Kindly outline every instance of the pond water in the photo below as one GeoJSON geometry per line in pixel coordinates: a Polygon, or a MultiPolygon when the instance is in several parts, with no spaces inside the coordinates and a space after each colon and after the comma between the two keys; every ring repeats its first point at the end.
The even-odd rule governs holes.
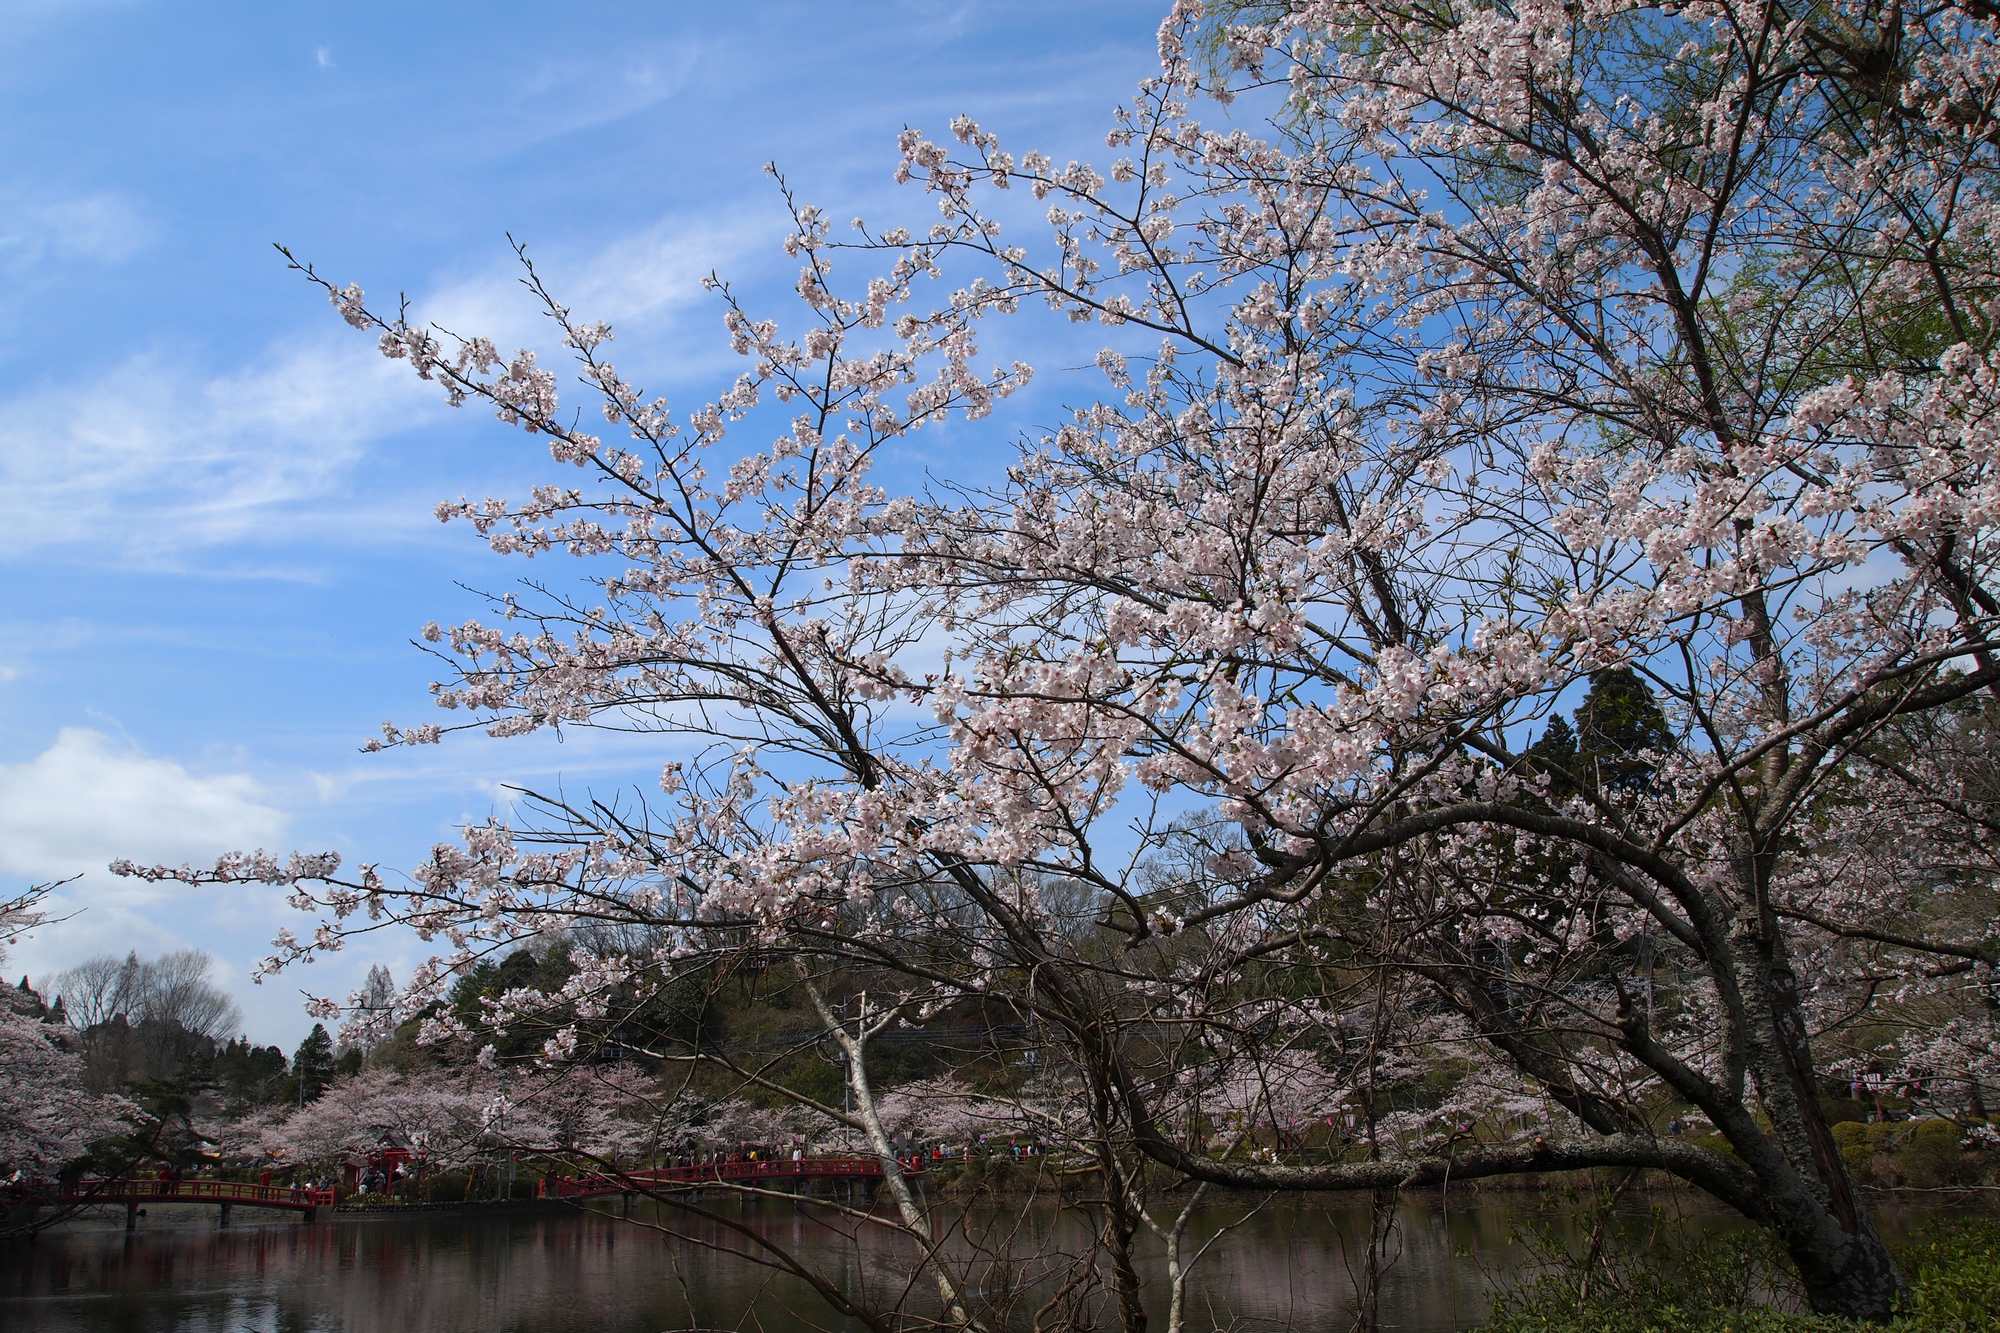
{"type": "MultiPolygon", "coordinates": [[[[261,1222],[245,1209],[223,1230],[209,1211],[155,1207],[130,1236],[121,1212],[74,1221],[0,1253],[0,1327],[9,1333],[118,1330],[131,1333],[356,1330],[607,1331],[728,1328],[780,1333],[865,1327],[833,1313],[805,1282],[734,1253],[770,1245],[799,1255],[843,1296],[928,1313],[937,1301],[929,1278],[912,1285],[909,1239],[877,1228],[835,1224],[820,1210],[779,1200],[710,1202],[711,1218],[641,1207],[629,1220],[606,1212],[494,1210],[261,1222]]],[[[1223,1232],[1196,1268],[1190,1307],[1195,1328],[1340,1330],[1352,1318],[1369,1225],[1366,1200],[1342,1197],[1260,1202],[1253,1196],[1228,1196],[1202,1207],[1190,1230],[1195,1239],[1223,1232]]],[[[1496,1290],[1517,1280],[1532,1262],[1518,1235],[1536,1217],[1574,1225],[1531,1194],[1408,1197],[1401,1205],[1379,1304],[1385,1326],[1414,1333],[1475,1327],[1488,1313],[1496,1290]]],[[[1014,1288],[1018,1324],[1057,1287],[1093,1231],[1088,1214],[1046,1200],[974,1207],[942,1243],[967,1266],[964,1280],[991,1301],[1014,1288]]],[[[1164,1328],[1164,1286],[1156,1244],[1143,1257],[1155,1328],[1164,1328]]],[[[1727,1221],[1679,1196],[1652,1202],[1683,1215],[1670,1225],[1714,1227],[1727,1221]]]]}

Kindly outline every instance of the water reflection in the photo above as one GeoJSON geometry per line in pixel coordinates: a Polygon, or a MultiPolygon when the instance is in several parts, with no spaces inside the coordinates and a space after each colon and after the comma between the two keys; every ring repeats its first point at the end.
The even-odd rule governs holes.
{"type": "MultiPolygon", "coordinates": [[[[718,1221],[640,1212],[681,1233],[672,1236],[597,1213],[436,1213],[410,1217],[215,1227],[211,1213],[174,1217],[159,1209],[133,1237],[111,1228],[56,1231],[0,1257],[0,1329],[239,1333],[243,1330],[609,1330],[755,1328],[774,1333],[861,1327],[833,1314],[805,1283],[731,1254],[763,1240],[800,1252],[846,1297],[928,1312],[936,1300],[930,1282],[912,1283],[908,1242],[874,1227],[852,1232],[787,1202],[717,1204],[718,1221]]],[[[1199,1238],[1235,1222],[1198,1268],[1190,1310],[1219,1327],[1324,1329],[1347,1325],[1368,1226],[1365,1200],[1279,1201],[1242,1218],[1253,1200],[1238,1198],[1207,1207],[1192,1230],[1199,1238]]],[[[1488,1312],[1496,1284],[1514,1280],[1526,1256],[1514,1237],[1531,1203],[1523,1196],[1496,1195],[1444,1207],[1434,1195],[1405,1201],[1380,1304],[1386,1322],[1405,1330],[1447,1330],[1475,1326],[1488,1312]]],[[[969,1262],[968,1281],[990,1299],[1025,1285],[1038,1303],[1057,1274],[1039,1255],[1087,1248],[1091,1223],[1082,1213],[1041,1203],[976,1211],[951,1251],[969,1262]]]]}

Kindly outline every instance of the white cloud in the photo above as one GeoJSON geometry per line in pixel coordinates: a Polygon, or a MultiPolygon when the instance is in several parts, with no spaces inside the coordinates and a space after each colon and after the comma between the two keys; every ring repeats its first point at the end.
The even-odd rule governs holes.
{"type": "Polygon", "coordinates": [[[898,0],[896,6],[914,25],[919,25],[926,39],[933,42],[954,38],[965,32],[976,13],[976,7],[967,0],[898,0]]]}
{"type": "Polygon", "coordinates": [[[244,773],[197,773],[172,759],[150,755],[129,743],[91,728],[65,727],[44,752],[19,762],[0,764],[0,876],[40,881],[85,873],[92,882],[92,901],[142,902],[162,891],[137,881],[113,880],[101,872],[110,861],[124,856],[140,862],[202,862],[229,850],[279,846],[285,835],[288,818],[270,802],[258,780],[244,773]]]}
{"type": "Polygon", "coordinates": [[[515,148],[582,130],[606,125],[669,100],[690,86],[703,64],[703,49],[692,42],[630,50],[607,60],[602,52],[574,60],[548,61],[503,84],[504,113],[516,122],[515,134],[507,141],[515,148]]]}
{"type": "Polygon", "coordinates": [[[331,340],[306,344],[230,374],[206,377],[158,356],[136,356],[89,381],[33,390],[0,404],[0,555],[65,544],[97,547],[109,555],[145,559],[255,536],[277,511],[322,497],[347,475],[366,443],[389,432],[420,394],[367,346],[331,340]]]}
{"type": "MultiPolygon", "coordinates": [[[[733,223],[709,224],[666,220],[587,250],[531,247],[530,254],[552,293],[581,320],[610,322],[617,328],[621,346],[633,336],[661,331],[680,313],[712,302],[700,283],[711,270],[729,268],[759,242],[773,239],[775,227],[740,217],[733,223]]],[[[510,262],[443,285],[413,305],[413,315],[459,333],[485,335],[504,349],[549,340],[551,326],[532,297],[520,287],[521,270],[510,262]]],[[[714,306],[715,319],[704,324],[711,346],[724,349],[719,306],[714,306]]]]}
{"type": "Polygon", "coordinates": [[[120,192],[105,190],[64,194],[17,188],[0,188],[0,273],[20,278],[48,264],[75,261],[115,265],[135,256],[151,242],[156,230],[135,202],[120,192]]]}
{"type": "Polygon", "coordinates": [[[314,59],[317,67],[323,70],[335,68],[335,62],[330,47],[321,44],[314,49],[314,59]]]}
{"type": "Polygon", "coordinates": [[[304,789],[323,806],[335,807],[350,815],[385,806],[408,806],[414,793],[482,794],[498,807],[510,807],[520,798],[508,788],[550,791],[570,782],[612,779],[618,784],[635,783],[649,790],[663,760],[687,756],[701,744],[687,733],[622,731],[584,727],[569,729],[560,740],[549,732],[497,740],[474,732],[459,733],[437,747],[402,747],[371,755],[339,769],[307,771],[304,789]]]}
{"type": "Polygon", "coordinates": [[[0,24],[0,56],[17,66],[7,72],[17,76],[19,66],[37,60],[36,42],[47,32],[81,24],[143,5],[146,0],[10,0],[5,13],[5,22],[0,24]]]}
{"type": "Polygon", "coordinates": [[[231,849],[284,849],[289,820],[252,775],[233,771],[199,771],[92,728],[68,727],[42,753],[0,766],[0,880],[19,884],[76,877],[50,903],[58,921],[35,932],[11,952],[9,967],[43,980],[93,955],[134,950],[146,955],[193,946],[219,959],[214,977],[243,1008],[248,1029],[266,1040],[293,1036],[305,1023],[287,997],[252,988],[242,965],[263,953],[276,920],[289,915],[280,892],[266,889],[198,889],[115,878],[104,870],[111,860],[202,864],[231,849]]]}
{"type": "MultiPolygon", "coordinates": [[[[374,544],[438,530],[429,514],[438,494],[414,498],[402,521],[388,521],[381,494],[351,495],[369,449],[402,429],[440,425],[449,417],[436,392],[351,330],[332,328],[274,345],[247,365],[217,373],[198,370],[184,358],[142,353],[90,378],[33,388],[0,401],[0,557],[63,546],[184,571],[213,548],[313,538],[374,544]]],[[[590,250],[554,249],[542,258],[552,289],[583,318],[610,319],[679,376],[704,367],[699,347],[727,353],[719,335],[695,343],[676,327],[680,314],[706,298],[700,277],[744,252],[763,227],[739,224],[655,224],[590,250]],[[691,346],[659,359],[645,340],[691,346]]],[[[444,283],[412,305],[415,316],[512,346],[550,342],[551,330],[509,264],[444,283]]],[[[258,567],[266,575],[311,579],[312,569],[258,567]]]]}

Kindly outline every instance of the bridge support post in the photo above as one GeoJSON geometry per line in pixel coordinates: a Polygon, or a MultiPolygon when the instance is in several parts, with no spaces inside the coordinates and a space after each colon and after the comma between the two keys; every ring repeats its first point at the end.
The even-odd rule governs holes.
{"type": "Polygon", "coordinates": [[[317,1210],[317,1206],[308,1206],[304,1211],[304,1222],[311,1223],[316,1220],[317,1210]]]}
{"type": "Polygon", "coordinates": [[[222,1202],[219,1209],[219,1227],[226,1228],[230,1225],[233,1204],[229,1202],[222,1202]]]}
{"type": "Polygon", "coordinates": [[[138,1211],[138,1205],[136,1200],[128,1200],[126,1204],[126,1218],[125,1229],[128,1233],[136,1230],[138,1211]]]}
{"type": "Polygon", "coordinates": [[[633,1199],[633,1195],[629,1191],[621,1194],[621,1212],[623,1216],[629,1217],[632,1211],[633,1199]]]}

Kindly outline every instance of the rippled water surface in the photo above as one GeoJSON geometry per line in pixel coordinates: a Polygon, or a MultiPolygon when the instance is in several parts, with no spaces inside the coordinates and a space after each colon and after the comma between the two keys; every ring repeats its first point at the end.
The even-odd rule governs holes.
{"type": "MultiPolygon", "coordinates": [[[[707,1221],[676,1213],[634,1218],[560,1211],[435,1212],[403,1217],[260,1222],[244,1209],[225,1231],[209,1211],[158,1208],[128,1237],[120,1214],[76,1222],[0,1253],[0,1330],[240,1333],[244,1330],[595,1331],[737,1328],[783,1333],[863,1327],[837,1315],[802,1281],[728,1252],[772,1245],[802,1256],[845,1298],[933,1310],[934,1287],[910,1285],[909,1242],[873,1228],[838,1228],[787,1202],[724,1202],[707,1221]]],[[[1367,1233],[1367,1206],[1360,1200],[1258,1202],[1233,1196],[1203,1209],[1192,1231],[1204,1237],[1232,1224],[1198,1267],[1193,1300],[1200,1327],[1339,1329],[1348,1324],[1367,1233]]],[[[1419,1197],[1404,1202],[1380,1305],[1386,1324],[1410,1331],[1458,1329],[1477,1324],[1488,1312],[1496,1286],[1517,1279],[1528,1258],[1515,1236],[1537,1206],[1527,1194],[1491,1194],[1472,1198],[1419,1197]]],[[[961,1256],[976,1243],[999,1262],[975,1261],[969,1281],[989,1293],[1022,1288],[1022,1312],[1054,1290],[1061,1266],[1045,1256],[1087,1247],[1092,1224],[1084,1212],[1038,1203],[976,1209],[968,1220],[972,1241],[954,1232],[944,1243],[961,1256]]],[[[1147,1252],[1150,1289],[1162,1301],[1156,1249],[1147,1252]]]]}

